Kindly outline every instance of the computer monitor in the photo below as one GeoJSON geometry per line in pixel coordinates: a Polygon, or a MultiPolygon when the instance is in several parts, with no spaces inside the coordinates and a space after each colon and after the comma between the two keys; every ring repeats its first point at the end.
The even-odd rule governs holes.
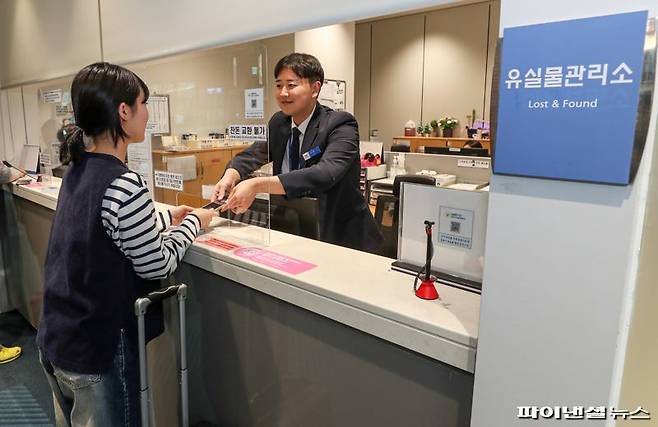
{"type": "Polygon", "coordinates": [[[425,147],[425,153],[428,154],[456,155],[459,156],[469,156],[488,157],[490,156],[488,150],[485,148],[469,148],[447,147],[425,147]]]}
{"type": "Polygon", "coordinates": [[[315,239],[319,239],[319,210],[318,199],[309,197],[290,199],[277,195],[270,195],[269,205],[267,199],[256,198],[249,209],[241,214],[235,215],[231,214],[231,219],[237,221],[247,224],[267,228],[268,226],[268,213],[270,220],[270,228],[279,231],[304,237],[315,239]]]}

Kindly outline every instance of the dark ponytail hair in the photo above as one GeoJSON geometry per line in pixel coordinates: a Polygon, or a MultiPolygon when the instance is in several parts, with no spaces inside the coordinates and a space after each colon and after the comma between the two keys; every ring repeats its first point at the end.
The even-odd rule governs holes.
{"type": "Polygon", "coordinates": [[[133,107],[137,101],[141,90],[144,94],[144,102],[148,99],[149,93],[148,87],[135,73],[120,66],[104,62],[99,62],[87,66],[78,72],[73,81],[71,89],[71,95],[76,125],[71,131],[67,133],[60,149],[60,158],[63,164],[79,162],[85,150],[84,136],[92,138],[108,132],[114,142],[115,146],[119,139],[127,136],[122,127],[118,112],[119,104],[124,103],[133,107]]]}

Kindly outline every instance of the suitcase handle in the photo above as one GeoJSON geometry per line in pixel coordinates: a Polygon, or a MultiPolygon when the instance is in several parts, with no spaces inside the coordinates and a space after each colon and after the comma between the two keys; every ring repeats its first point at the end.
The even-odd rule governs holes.
{"type": "Polygon", "coordinates": [[[187,287],[184,283],[180,285],[174,285],[154,291],[136,300],[134,307],[136,316],[145,315],[150,303],[164,300],[177,294],[179,300],[182,299],[186,299],[187,287]]]}
{"type": "Polygon", "coordinates": [[[179,285],[173,285],[150,293],[143,297],[136,300],[134,306],[136,316],[138,325],[138,337],[140,373],[140,406],[142,425],[144,427],[150,427],[149,406],[150,401],[149,392],[146,353],[145,328],[145,316],[149,305],[153,302],[161,301],[176,295],[178,300],[180,325],[179,329],[181,350],[180,359],[181,415],[180,426],[189,427],[189,414],[188,383],[186,349],[185,345],[186,341],[186,319],[185,302],[187,295],[187,287],[184,283],[179,285]]]}
{"type": "Polygon", "coordinates": [[[150,299],[153,302],[160,301],[171,297],[177,294],[185,289],[185,287],[181,285],[172,285],[172,286],[154,291],[146,295],[146,298],[150,299]]]}

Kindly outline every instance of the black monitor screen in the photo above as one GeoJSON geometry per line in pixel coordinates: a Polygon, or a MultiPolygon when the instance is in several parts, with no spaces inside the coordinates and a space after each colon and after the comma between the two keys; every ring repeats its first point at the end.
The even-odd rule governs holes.
{"type": "Polygon", "coordinates": [[[428,154],[456,155],[459,156],[468,156],[489,157],[489,151],[485,148],[468,148],[446,147],[425,147],[425,153],[428,154]]]}

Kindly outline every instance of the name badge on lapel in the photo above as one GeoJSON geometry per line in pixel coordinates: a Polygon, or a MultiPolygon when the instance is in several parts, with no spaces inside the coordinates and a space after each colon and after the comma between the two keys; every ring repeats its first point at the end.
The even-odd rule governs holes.
{"type": "Polygon", "coordinates": [[[302,154],[304,161],[307,161],[321,154],[322,150],[318,147],[315,147],[310,150],[309,151],[302,154]]]}

